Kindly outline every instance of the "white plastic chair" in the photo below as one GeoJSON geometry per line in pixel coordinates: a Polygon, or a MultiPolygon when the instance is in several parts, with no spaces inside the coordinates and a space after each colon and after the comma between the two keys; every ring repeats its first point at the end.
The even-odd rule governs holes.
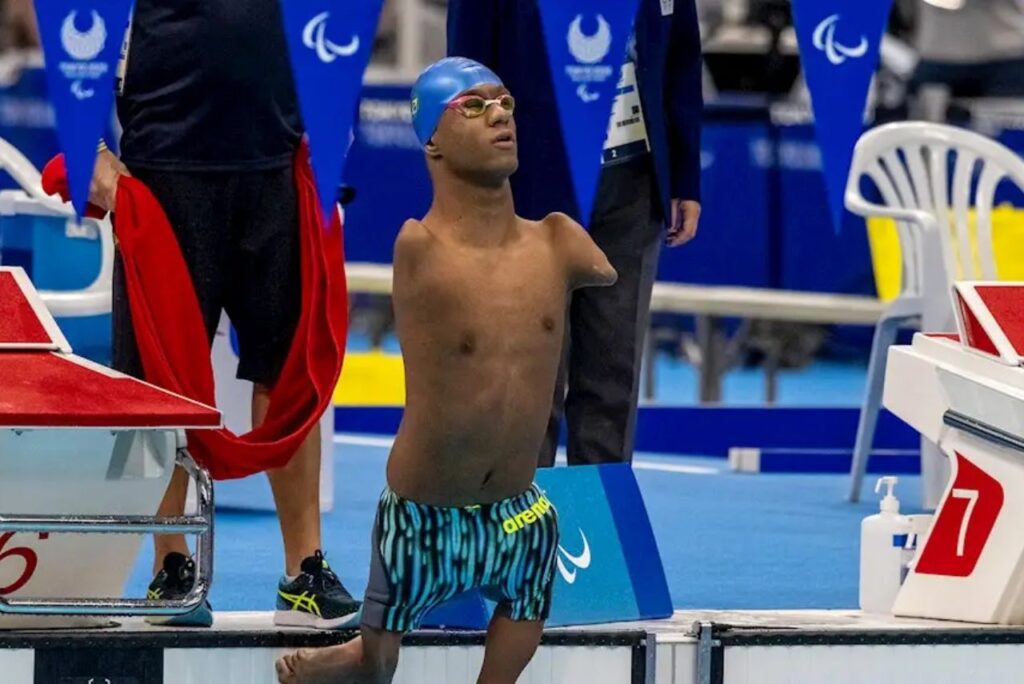
{"type": "MultiPolygon", "coordinates": [[[[953,280],[993,280],[997,278],[992,240],[991,213],[996,186],[1005,178],[1024,188],[1024,161],[1003,145],[976,133],[946,125],[921,122],[903,122],[880,126],[865,133],[857,143],[845,193],[846,208],[863,217],[887,217],[896,220],[902,256],[902,286],[900,294],[889,306],[877,325],[872,346],[865,395],[861,409],[851,470],[850,501],[858,501],[880,409],[887,352],[901,327],[918,326],[927,331],[953,331],[953,312],[949,294],[953,280]],[[866,200],[861,191],[861,181],[867,175],[881,194],[883,205],[866,200]],[[968,219],[970,208],[976,211],[976,253],[972,249],[968,219]]],[[[945,486],[946,461],[936,446],[922,441],[922,470],[925,507],[934,508],[945,486]]]]}
{"type": "Polygon", "coordinates": [[[56,291],[52,290],[41,290],[39,294],[52,315],[56,317],[75,317],[108,314],[112,307],[112,275],[114,255],[113,230],[108,216],[101,220],[83,219],[81,226],[76,223],[72,206],[44,193],[41,183],[41,174],[30,161],[8,142],[0,137],[0,169],[9,173],[22,189],[0,191],[0,215],[7,216],[26,215],[64,217],[68,220],[68,231],[97,231],[101,244],[101,262],[98,275],[90,285],[81,290],[56,291]]]}

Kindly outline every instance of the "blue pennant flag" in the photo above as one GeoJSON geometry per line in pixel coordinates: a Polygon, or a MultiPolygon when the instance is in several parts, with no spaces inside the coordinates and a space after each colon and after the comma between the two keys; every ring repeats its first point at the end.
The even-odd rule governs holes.
{"type": "Polygon", "coordinates": [[[880,43],[889,16],[892,0],[793,0],[792,9],[803,69],[813,108],[816,134],[821,152],[825,182],[835,230],[840,230],[844,209],[843,196],[854,148],[863,130],[865,108],[869,86],[878,63],[880,43]]]}
{"type": "Polygon", "coordinates": [[[41,41],[44,53],[48,92],[55,112],[58,140],[65,157],[71,201],[79,218],[83,215],[88,201],[90,183],[93,175],[99,140],[109,128],[112,113],[115,75],[132,7],[132,0],[36,0],[35,5],[41,41]]]}
{"type": "Polygon", "coordinates": [[[632,33],[638,6],[638,0],[537,0],[544,27],[553,83],[559,107],[560,120],[578,205],[580,219],[586,226],[589,222],[603,158],[602,152],[625,59],[628,41],[632,33]]]}
{"type": "Polygon", "coordinates": [[[328,226],[333,213],[356,114],[364,73],[371,56],[383,0],[282,0],[281,5],[298,98],[310,147],[311,160],[325,220],[328,226]]]}

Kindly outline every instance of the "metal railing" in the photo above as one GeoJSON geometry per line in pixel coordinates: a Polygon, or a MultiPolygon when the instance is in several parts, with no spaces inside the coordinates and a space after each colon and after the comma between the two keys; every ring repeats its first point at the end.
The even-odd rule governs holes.
{"type": "Polygon", "coordinates": [[[214,505],[212,481],[208,473],[197,465],[185,449],[178,449],[177,464],[184,468],[196,485],[198,509],[196,514],[175,517],[98,515],[18,515],[0,514],[0,532],[99,534],[165,534],[180,533],[198,535],[194,556],[196,576],[193,588],[184,598],[176,600],[160,600],[117,598],[0,598],[0,614],[102,616],[170,616],[187,614],[205,602],[211,585],[213,572],[213,553],[214,505]]]}

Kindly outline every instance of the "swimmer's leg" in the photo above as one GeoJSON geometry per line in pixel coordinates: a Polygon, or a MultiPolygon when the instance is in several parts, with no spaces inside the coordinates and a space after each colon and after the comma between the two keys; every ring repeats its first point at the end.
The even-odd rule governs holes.
{"type": "Polygon", "coordinates": [[[342,645],[319,649],[304,649],[280,658],[276,664],[278,680],[281,684],[391,684],[397,666],[402,634],[374,629],[363,624],[360,636],[342,645]]]}
{"type": "Polygon", "coordinates": [[[478,684],[515,684],[521,674],[532,658],[540,642],[544,624],[543,620],[531,621],[514,621],[497,610],[490,623],[487,634],[484,660],[478,680],[478,684]]]}

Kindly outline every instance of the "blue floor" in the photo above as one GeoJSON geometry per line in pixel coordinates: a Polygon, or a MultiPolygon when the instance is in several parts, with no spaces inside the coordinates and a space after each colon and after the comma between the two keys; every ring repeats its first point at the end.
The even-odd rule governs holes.
{"type": "MultiPolygon", "coordinates": [[[[636,472],[658,540],[674,603],[679,608],[752,609],[849,608],[857,605],[858,541],[860,520],[878,509],[871,501],[854,506],[845,502],[846,477],[827,475],[741,475],[730,473],[724,460],[664,458],[638,454],[636,472]],[[713,474],[691,474],[657,469],[666,463],[705,466],[694,470],[713,474]]],[[[216,610],[271,610],[283,561],[277,521],[273,514],[222,512],[217,515],[216,573],[211,597],[216,610]]],[[[368,576],[369,533],[376,501],[384,482],[386,447],[340,444],[335,449],[336,466],[335,511],[324,517],[323,537],[330,562],[351,590],[361,596],[368,576]]],[[[151,551],[148,544],[133,573],[129,588],[132,595],[143,595],[150,577],[151,551]]],[[[918,512],[920,497],[918,477],[901,479],[898,489],[904,512],[918,512]]]]}

